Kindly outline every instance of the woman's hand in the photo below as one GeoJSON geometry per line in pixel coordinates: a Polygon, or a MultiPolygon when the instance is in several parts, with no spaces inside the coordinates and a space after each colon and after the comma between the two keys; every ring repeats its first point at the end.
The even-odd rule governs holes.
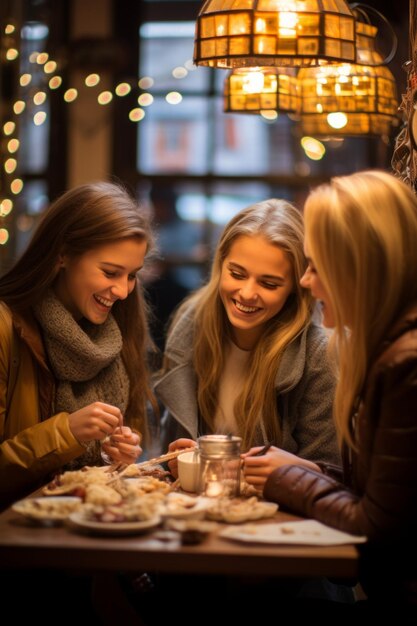
{"type": "Polygon", "coordinates": [[[117,427],[108,439],[102,443],[102,451],[110,458],[113,463],[119,462],[129,464],[134,463],[142,452],[140,445],[140,435],[132,431],[128,426],[123,426],[121,427],[117,427]]]}
{"type": "Polygon", "coordinates": [[[252,456],[262,449],[262,447],[256,447],[252,448],[246,453],[241,455],[243,462],[243,473],[246,481],[258,489],[262,489],[270,473],[275,469],[284,465],[299,465],[308,467],[317,471],[320,471],[319,467],[314,463],[279,448],[272,446],[264,456],[252,456]]]}
{"type": "MultiPolygon", "coordinates": [[[[184,449],[191,447],[196,446],[196,442],[190,439],[186,438],[180,438],[170,443],[168,447],[168,452],[173,452],[177,450],[184,449]]],[[[175,477],[173,478],[178,478],[178,470],[177,459],[174,459],[167,463],[169,468],[170,473],[175,477]]]]}
{"type": "Polygon", "coordinates": [[[123,421],[123,417],[121,412],[117,407],[101,402],[97,401],[69,415],[68,419],[70,429],[75,438],[80,442],[88,442],[94,440],[101,440],[108,436],[112,435],[116,428],[122,425],[123,421]]]}

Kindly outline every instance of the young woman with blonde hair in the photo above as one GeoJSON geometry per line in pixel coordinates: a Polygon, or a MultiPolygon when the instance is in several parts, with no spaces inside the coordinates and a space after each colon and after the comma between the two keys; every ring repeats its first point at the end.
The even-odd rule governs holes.
{"type": "Polygon", "coordinates": [[[317,469],[316,462],[337,462],[339,456],[331,414],[335,379],[326,357],[327,338],[324,332],[312,322],[314,302],[309,292],[300,286],[299,279],[307,267],[303,249],[303,219],[301,213],[287,201],[271,199],[249,207],[236,214],[226,226],[218,244],[209,281],[180,306],[168,333],[165,352],[165,369],[155,389],[167,411],[164,421],[164,436],[171,450],[187,446],[200,435],[213,432],[234,434],[242,437],[242,450],[253,452],[268,441],[274,444],[267,454],[259,457],[245,457],[245,472],[248,482],[260,487],[273,468],[285,462],[302,462],[317,469]]]}
{"type": "MultiPolygon", "coordinates": [[[[305,204],[306,239],[304,245],[310,264],[301,282],[322,304],[324,325],[335,328],[340,368],[335,404],[335,418],[344,453],[344,485],[327,475],[294,465],[277,468],[267,480],[263,495],[298,514],[314,518],[344,531],[367,536],[369,541],[361,550],[361,581],[369,600],[356,606],[355,610],[369,611],[369,616],[394,616],[399,623],[417,623],[416,533],[417,515],[417,199],[409,187],[386,172],[368,171],[334,179],[328,184],[313,190],[305,204]]],[[[324,608],[320,606],[320,622],[323,623],[324,608]]],[[[352,619],[352,613],[345,611],[346,620],[352,619]]]]}
{"type": "Polygon", "coordinates": [[[0,280],[0,471],[5,478],[0,483],[0,504],[4,505],[34,488],[54,471],[69,463],[73,467],[100,462],[100,440],[107,438],[102,450],[115,461],[132,462],[140,453],[139,436],[132,428],[146,434],[146,404],[152,397],[146,363],[146,353],[150,343],[142,293],[136,277],[153,242],[149,223],[133,198],[118,184],[97,182],[72,189],[55,201],[44,214],[26,250],[15,264],[0,280]]]}

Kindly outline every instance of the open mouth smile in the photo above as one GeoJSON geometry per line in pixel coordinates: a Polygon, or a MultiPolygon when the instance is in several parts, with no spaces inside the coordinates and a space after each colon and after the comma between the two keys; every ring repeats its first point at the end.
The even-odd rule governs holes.
{"type": "Polygon", "coordinates": [[[248,306],[241,303],[234,299],[232,299],[233,302],[238,311],[247,314],[252,314],[257,312],[261,310],[261,308],[260,307],[248,306]]]}
{"type": "Polygon", "coordinates": [[[109,309],[112,307],[113,303],[113,301],[107,299],[97,295],[94,295],[94,298],[98,303],[99,304],[109,309]]]}

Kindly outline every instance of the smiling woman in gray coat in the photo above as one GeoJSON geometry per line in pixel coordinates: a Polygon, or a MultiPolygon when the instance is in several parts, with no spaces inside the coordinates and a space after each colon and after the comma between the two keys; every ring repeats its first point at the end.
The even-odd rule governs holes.
{"type": "Polygon", "coordinates": [[[242,450],[252,452],[267,442],[274,443],[266,455],[258,457],[245,456],[244,470],[247,481],[259,487],[273,469],[285,463],[300,463],[319,470],[317,463],[339,463],[339,454],[332,417],[335,377],[326,355],[327,337],[324,331],[312,322],[314,301],[308,291],[300,287],[299,280],[307,266],[303,250],[303,217],[294,206],[282,200],[268,200],[239,211],[226,226],[218,244],[209,281],[180,306],[167,336],[164,369],[155,386],[155,391],[166,409],[163,424],[164,442],[174,449],[188,445],[200,435],[215,432],[242,436],[242,450]]]}

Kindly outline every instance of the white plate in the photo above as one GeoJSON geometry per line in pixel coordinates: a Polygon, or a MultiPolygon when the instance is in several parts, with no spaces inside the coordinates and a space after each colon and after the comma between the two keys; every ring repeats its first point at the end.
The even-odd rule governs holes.
{"type": "Polygon", "coordinates": [[[362,543],[366,541],[366,537],[353,535],[334,529],[314,520],[304,520],[300,521],[269,524],[248,524],[238,527],[229,527],[220,532],[219,536],[228,539],[251,543],[288,544],[313,545],[336,545],[356,543],[362,543]]]}
{"type": "Polygon", "coordinates": [[[161,521],[160,516],[156,516],[147,520],[131,522],[116,522],[108,523],[95,521],[86,519],[81,511],[77,511],[70,515],[68,519],[74,526],[80,529],[89,531],[95,534],[106,535],[122,535],[139,534],[144,532],[159,525],[161,521]]]}
{"type": "Polygon", "coordinates": [[[17,502],[12,505],[12,510],[20,514],[29,520],[44,523],[56,523],[61,522],[69,516],[80,505],[82,501],[80,497],[59,496],[55,497],[27,498],[17,502]]]}
{"type": "Polygon", "coordinates": [[[202,497],[193,497],[186,494],[172,492],[167,495],[165,507],[162,509],[161,514],[165,517],[173,519],[203,519],[206,511],[212,505],[212,501],[210,498],[202,497]],[[176,506],[176,502],[178,502],[178,506],[176,506]]]}

